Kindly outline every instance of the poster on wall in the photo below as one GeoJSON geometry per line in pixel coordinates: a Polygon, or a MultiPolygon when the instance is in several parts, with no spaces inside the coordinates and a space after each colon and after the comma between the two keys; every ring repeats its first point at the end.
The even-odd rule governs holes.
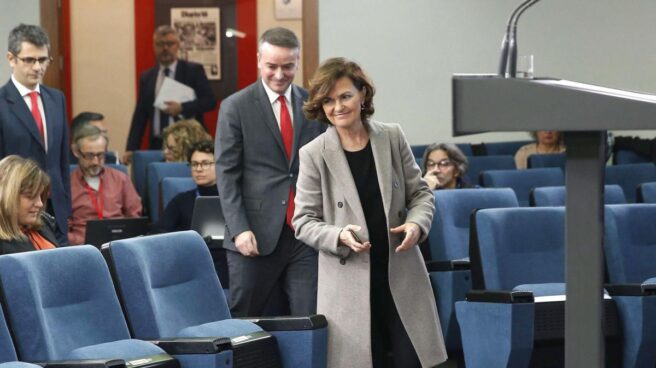
{"type": "Polygon", "coordinates": [[[198,63],[203,65],[207,76],[209,80],[221,80],[220,31],[220,8],[213,8],[201,7],[199,8],[171,8],[171,25],[176,31],[180,41],[179,58],[198,63]]]}

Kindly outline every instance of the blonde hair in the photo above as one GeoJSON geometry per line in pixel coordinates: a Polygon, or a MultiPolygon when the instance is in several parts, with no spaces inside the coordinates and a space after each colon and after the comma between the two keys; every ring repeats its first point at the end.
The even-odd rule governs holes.
{"type": "MultiPolygon", "coordinates": [[[[0,161],[0,239],[9,240],[25,240],[28,238],[22,233],[18,218],[20,199],[21,195],[35,196],[39,195],[45,205],[48,194],[50,187],[50,179],[46,173],[40,168],[36,162],[30,159],[26,159],[16,155],[10,155],[0,161]]],[[[38,216],[37,221],[31,228],[38,229],[42,226],[41,216],[38,216]]]]}
{"type": "Polygon", "coordinates": [[[186,120],[181,120],[165,128],[163,132],[163,142],[166,146],[168,137],[172,135],[176,143],[176,149],[172,150],[174,162],[181,162],[186,161],[192,147],[198,142],[204,140],[212,140],[212,138],[198,121],[194,119],[190,119],[186,120]]]}

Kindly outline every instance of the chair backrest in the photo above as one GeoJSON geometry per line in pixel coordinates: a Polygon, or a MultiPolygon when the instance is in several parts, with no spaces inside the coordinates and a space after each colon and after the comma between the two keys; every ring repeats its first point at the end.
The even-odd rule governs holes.
{"type": "MultiPolygon", "coordinates": [[[[549,187],[538,187],[531,190],[529,202],[530,206],[542,207],[565,206],[566,198],[566,188],[563,186],[553,186],[549,187]]],[[[604,185],[604,204],[622,204],[626,203],[626,199],[624,193],[619,185],[604,185]]]]}
{"type": "Polygon", "coordinates": [[[132,160],[133,167],[132,170],[132,179],[137,192],[144,201],[146,198],[147,172],[148,165],[152,162],[160,162],[164,160],[163,152],[159,150],[138,150],[133,153],[132,160]]]}
{"type": "Polygon", "coordinates": [[[413,154],[416,159],[421,159],[425,150],[428,146],[429,145],[411,145],[411,149],[413,154]]]}
{"type": "Polygon", "coordinates": [[[105,262],[99,250],[91,246],[86,245],[48,250],[11,254],[0,257],[0,282],[3,292],[5,311],[12,330],[16,349],[21,359],[33,361],[58,360],[70,359],[71,354],[75,349],[86,346],[130,338],[127,326],[105,262]]]}
{"type": "Polygon", "coordinates": [[[481,172],[491,170],[513,170],[516,168],[513,156],[507,155],[498,155],[493,156],[474,156],[468,157],[469,166],[465,175],[465,180],[469,183],[479,185],[481,184],[480,175],[481,172]]]}
{"type": "Polygon", "coordinates": [[[645,183],[638,184],[637,197],[637,202],[644,203],[656,203],[656,182],[649,182],[645,183]]]}
{"type": "Polygon", "coordinates": [[[641,155],[630,150],[620,150],[615,151],[613,155],[613,164],[616,165],[630,164],[639,163],[646,163],[651,162],[649,158],[641,155]]]}
{"type": "Polygon", "coordinates": [[[605,255],[609,279],[611,283],[643,283],[647,278],[656,277],[656,229],[653,222],[656,217],[656,204],[627,204],[623,205],[605,205],[605,236],[604,241],[605,255]]]}
{"type": "Polygon", "coordinates": [[[565,153],[556,153],[552,154],[535,154],[528,156],[527,163],[527,168],[542,168],[551,167],[560,168],[561,170],[565,170],[566,157],[565,153]]]}
{"type": "Polygon", "coordinates": [[[473,210],[485,208],[517,207],[518,203],[514,192],[508,188],[480,188],[478,189],[448,189],[434,191],[434,198],[436,209],[428,239],[431,250],[431,258],[438,261],[453,260],[469,257],[469,233],[470,217],[473,210]]]}
{"type": "Polygon", "coordinates": [[[114,279],[120,294],[132,332],[136,338],[181,336],[178,332],[186,327],[231,318],[226,299],[214,268],[208,248],[203,239],[194,230],[113,241],[106,250],[114,275],[114,279]]]}
{"type": "Polygon", "coordinates": [[[621,186],[625,194],[628,203],[635,203],[637,190],[639,184],[649,182],[656,182],[656,165],[649,163],[639,163],[637,164],[631,164],[607,166],[605,172],[605,184],[617,184],[621,186]]]}
{"type": "Polygon", "coordinates": [[[513,170],[494,170],[481,172],[481,184],[485,187],[507,187],[512,188],[517,196],[520,206],[529,206],[529,196],[531,189],[544,186],[561,186],[565,184],[565,178],[562,170],[557,168],[541,168],[539,169],[513,170]]]}
{"type": "Polygon", "coordinates": [[[464,155],[468,156],[472,156],[474,155],[472,145],[469,143],[456,143],[455,145],[459,148],[464,155]]]}
{"type": "Polygon", "coordinates": [[[487,155],[510,155],[514,156],[518,149],[523,146],[535,142],[531,140],[524,140],[522,141],[516,141],[496,142],[492,142],[484,143],[485,153],[487,155]]]}
{"type": "Polygon", "coordinates": [[[16,361],[17,358],[12,338],[8,329],[6,321],[3,312],[2,308],[0,306],[0,363],[16,361]]]}
{"type": "Polygon", "coordinates": [[[177,195],[183,192],[189,191],[194,189],[197,187],[196,184],[191,177],[167,177],[162,179],[161,184],[162,208],[165,209],[169,202],[177,195]]]}
{"type": "Polygon", "coordinates": [[[535,207],[525,208],[484,209],[476,212],[472,225],[472,237],[470,241],[470,251],[473,289],[504,290],[511,290],[519,285],[530,284],[563,283],[565,278],[564,252],[565,248],[565,211],[563,207],[535,207]]]}
{"type": "Polygon", "coordinates": [[[189,167],[186,163],[176,162],[172,163],[160,162],[153,162],[148,165],[147,184],[147,201],[150,219],[154,222],[158,220],[159,218],[161,206],[160,205],[160,182],[167,177],[191,177],[191,172],[189,167]]]}

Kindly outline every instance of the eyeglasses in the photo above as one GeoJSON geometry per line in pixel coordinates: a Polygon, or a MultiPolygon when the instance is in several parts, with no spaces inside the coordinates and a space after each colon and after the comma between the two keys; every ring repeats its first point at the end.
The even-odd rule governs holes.
{"type": "Polygon", "coordinates": [[[16,55],[14,55],[15,58],[22,61],[24,63],[29,66],[33,66],[37,61],[41,66],[47,66],[53,60],[52,57],[41,57],[37,58],[33,57],[20,57],[16,55]]]}
{"type": "Polygon", "coordinates": [[[438,162],[434,162],[429,160],[426,162],[426,166],[429,170],[430,169],[436,166],[441,170],[453,166],[453,163],[448,159],[444,159],[438,162]]]}
{"type": "Polygon", "coordinates": [[[165,46],[170,48],[178,44],[178,42],[176,41],[159,41],[154,44],[158,47],[163,47],[165,46]]]}
{"type": "Polygon", "coordinates": [[[203,170],[207,170],[208,169],[213,165],[216,163],[213,161],[205,161],[199,162],[193,161],[188,164],[193,170],[198,170],[199,168],[203,170]]]}
{"type": "Polygon", "coordinates": [[[100,161],[104,160],[106,156],[106,152],[92,153],[94,152],[80,152],[80,155],[86,160],[92,161],[94,158],[98,158],[100,161]]]}

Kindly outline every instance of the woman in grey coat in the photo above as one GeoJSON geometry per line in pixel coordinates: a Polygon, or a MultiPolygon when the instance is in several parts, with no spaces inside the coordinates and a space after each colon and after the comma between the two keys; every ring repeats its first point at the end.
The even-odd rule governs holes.
{"type": "Polygon", "coordinates": [[[425,239],[430,228],[434,210],[432,193],[422,179],[409,146],[399,126],[384,124],[368,119],[373,113],[374,86],[356,63],[340,58],[325,60],[310,83],[310,96],[304,107],[308,119],[331,123],[328,130],[301,149],[293,225],[298,239],[319,250],[318,311],[328,318],[328,367],[388,367],[387,355],[392,352],[394,367],[432,367],[447,359],[431,285],[417,243],[425,239]]]}

